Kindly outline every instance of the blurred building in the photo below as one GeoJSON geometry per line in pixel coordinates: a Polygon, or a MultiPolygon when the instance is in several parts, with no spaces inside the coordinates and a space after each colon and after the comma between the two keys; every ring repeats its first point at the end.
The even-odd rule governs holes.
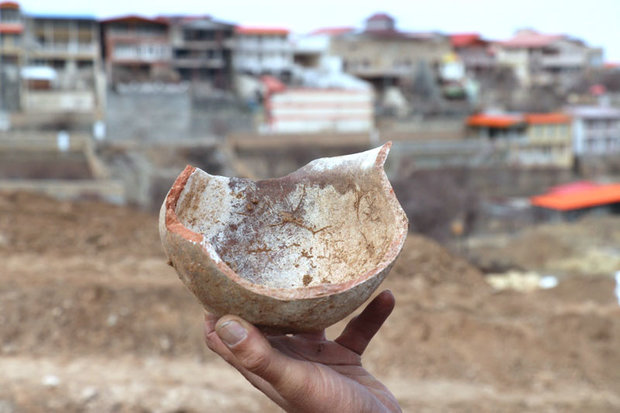
{"type": "Polygon", "coordinates": [[[611,155],[620,153],[620,109],[606,106],[576,106],[567,108],[567,112],[573,117],[573,142],[575,155],[579,156],[586,155],[611,155]]]}
{"type": "Polygon", "coordinates": [[[536,114],[533,113],[524,115],[527,126],[525,144],[516,147],[515,150],[519,152],[514,154],[521,164],[532,166],[555,166],[563,168],[568,168],[572,167],[573,161],[573,148],[572,121],[571,117],[563,113],[546,113],[536,114]]]}
{"type": "Polygon", "coordinates": [[[253,75],[272,75],[282,79],[288,79],[291,73],[293,64],[293,51],[292,46],[289,40],[289,30],[284,28],[266,27],[254,27],[238,26],[235,31],[235,37],[233,53],[233,65],[234,69],[237,73],[253,75]]]}
{"type": "Polygon", "coordinates": [[[437,33],[410,33],[397,30],[394,18],[384,13],[378,13],[367,18],[363,31],[347,32],[331,37],[330,53],[342,59],[344,71],[372,83],[378,90],[383,91],[386,87],[398,85],[405,79],[412,80],[421,63],[427,65],[433,69],[437,69],[441,63],[442,57],[451,52],[451,44],[447,37],[437,33]]]}
{"type": "Polygon", "coordinates": [[[511,67],[524,87],[552,85],[566,89],[573,85],[584,73],[587,69],[595,67],[603,67],[603,52],[601,48],[590,47],[581,40],[565,35],[543,34],[531,29],[518,30],[513,37],[507,40],[496,42],[493,47],[495,51],[498,64],[511,67]]]}
{"type": "Polygon", "coordinates": [[[166,82],[177,80],[179,76],[172,70],[172,49],[169,36],[169,23],[164,19],[153,19],[133,15],[104,20],[101,23],[102,28],[103,50],[108,81],[114,86],[120,83],[147,82],[166,82]]]}
{"type": "Polygon", "coordinates": [[[296,67],[305,68],[316,69],[321,67],[326,57],[330,55],[332,39],[336,36],[354,32],[356,28],[350,27],[327,27],[315,30],[305,35],[297,35],[292,38],[293,54],[294,63],[296,67]]]}
{"type": "Polygon", "coordinates": [[[316,88],[287,88],[283,83],[272,77],[266,75],[263,79],[266,92],[265,97],[265,123],[261,129],[266,133],[286,133],[297,134],[326,132],[331,133],[367,133],[371,131],[374,125],[373,96],[371,88],[352,90],[354,89],[330,88],[326,89],[316,88]]]}
{"type": "Polygon", "coordinates": [[[103,95],[100,76],[101,64],[98,23],[93,17],[71,16],[29,16],[24,18],[26,28],[23,37],[23,56],[21,105],[24,112],[67,113],[85,113],[94,114],[102,108],[103,95]]]}
{"type": "Polygon", "coordinates": [[[177,72],[181,80],[197,82],[206,82],[218,89],[229,89],[232,84],[232,52],[234,29],[234,25],[218,21],[206,16],[182,16],[166,18],[170,24],[170,34],[172,50],[172,66],[177,72]]]}
{"type": "Polygon", "coordinates": [[[532,114],[479,114],[471,116],[467,119],[468,137],[494,141],[500,145],[505,145],[508,150],[508,158],[506,162],[526,167],[545,167],[570,168],[573,164],[573,160],[571,120],[570,116],[560,113],[532,114]]]}
{"type": "Polygon", "coordinates": [[[526,134],[526,122],[522,114],[486,113],[469,116],[466,121],[467,131],[467,138],[473,138],[495,140],[505,140],[524,141],[526,134]]]}
{"type": "Polygon", "coordinates": [[[496,60],[493,52],[490,47],[491,43],[483,38],[477,33],[459,33],[450,35],[450,41],[453,49],[463,63],[467,74],[475,78],[483,77],[493,70],[496,64],[496,60]]]}
{"type": "Polygon", "coordinates": [[[327,88],[357,90],[371,90],[371,85],[357,77],[343,71],[342,58],[330,54],[332,39],[336,36],[355,31],[350,27],[332,27],[319,29],[304,35],[298,35],[291,38],[294,62],[293,66],[292,83],[297,86],[323,89],[327,88]]]}
{"type": "Polygon", "coordinates": [[[22,62],[23,57],[22,44],[22,38],[24,29],[23,20],[19,4],[15,2],[6,1],[0,3],[0,112],[12,112],[19,109],[20,99],[20,79],[19,72],[22,62]]]}

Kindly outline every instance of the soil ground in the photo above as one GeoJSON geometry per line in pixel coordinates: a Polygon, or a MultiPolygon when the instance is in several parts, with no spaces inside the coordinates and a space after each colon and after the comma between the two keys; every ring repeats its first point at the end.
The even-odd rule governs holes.
{"type": "MultiPolygon", "coordinates": [[[[176,412],[212,411],[259,412],[279,411],[260,393],[248,385],[240,375],[207,349],[202,342],[202,310],[167,265],[159,243],[156,215],[94,202],[66,203],[31,194],[0,194],[0,412],[58,411],[63,412],[176,412]]],[[[493,290],[475,267],[426,238],[410,236],[399,260],[382,287],[393,289],[397,299],[396,310],[365,353],[364,364],[396,394],[406,412],[616,412],[620,409],[620,309],[614,295],[614,280],[608,276],[567,271],[556,288],[525,293],[493,290]]],[[[544,239],[524,236],[525,241],[509,240],[486,254],[487,259],[502,254],[522,266],[540,258],[555,229],[551,228],[544,239]]],[[[585,222],[592,246],[599,242],[618,249],[617,220],[606,221],[593,219],[585,222]]],[[[548,253],[554,261],[579,260],[577,243],[564,249],[548,253]]],[[[560,224],[565,237],[574,236],[574,225],[560,224]]],[[[341,322],[327,332],[332,337],[343,327],[341,322]]],[[[481,242],[473,254],[488,249],[481,242]]]]}

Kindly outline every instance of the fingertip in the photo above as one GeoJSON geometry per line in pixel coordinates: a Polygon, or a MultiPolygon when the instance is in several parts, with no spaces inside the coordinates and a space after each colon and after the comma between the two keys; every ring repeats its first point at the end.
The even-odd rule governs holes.
{"type": "Polygon", "coordinates": [[[215,328],[216,333],[225,344],[229,347],[233,347],[244,341],[248,335],[248,329],[243,320],[233,316],[224,316],[216,323],[215,328]]]}
{"type": "Polygon", "coordinates": [[[385,289],[387,290],[382,291],[380,295],[382,296],[382,299],[384,303],[393,307],[394,306],[396,301],[395,296],[391,290],[389,289],[385,289]]]}
{"type": "Polygon", "coordinates": [[[390,289],[388,289],[381,291],[381,293],[377,296],[381,296],[383,299],[387,299],[394,300],[395,298],[395,297],[393,293],[390,289]]]}
{"type": "Polygon", "coordinates": [[[370,311],[384,313],[391,313],[395,306],[395,297],[391,290],[388,289],[383,291],[376,296],[367,307],[370,311]]]}

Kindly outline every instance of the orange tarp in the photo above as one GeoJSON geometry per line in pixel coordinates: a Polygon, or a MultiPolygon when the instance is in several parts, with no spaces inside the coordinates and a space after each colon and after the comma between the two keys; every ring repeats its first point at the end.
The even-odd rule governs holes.
{"type": "Polygon", "coordinates": [[[550,193],[530,198],[532,205],[562,211],[568,211],[591,207],[606,205],[620,202],[620,184],[610,184],[597,186],[579,191],[574,191],[563,193],[550,193]]]}
{"type": "Polygon", "coordinates": [[[467,125],[470,126],[495,127],[496,128],[505,128],[516,125],[524,122],[523,116],[509,115],[495,115],[479,114],[470,116],[467,120],[467,125]]]}

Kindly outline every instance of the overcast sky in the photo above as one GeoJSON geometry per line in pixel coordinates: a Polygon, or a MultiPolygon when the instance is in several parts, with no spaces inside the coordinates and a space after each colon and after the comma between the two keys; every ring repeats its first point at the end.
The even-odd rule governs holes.
{"type": "Polygon", "coordinates": [[[490,39],[500,39],[510,37],[516,28],[531,27],[546,33],[565,33],[583,39],[590,45],[604,47],[606,61],[620,62],[620,0],[392,0],[371,1],[367,0],[304,0],[222,0],[217,2],[189,0],[105,0],[91,2],[83,0],[57,0],[53,1],[21,0],[20,3],[25,11],[35,14],[56,14],[87,15],[101,18],[129,14],[139,14],[150,17],[162,14],[208,14],[219,19],[245,25],[270,25],[287,27],[293,31],[302,33],[326,26],[361,26],[365,18],[376,12],[386,12],[396,17],[398,27],[402,30],[417,31],[437,30],[445,33],[464,32],[478,32],[490,39]]]}

